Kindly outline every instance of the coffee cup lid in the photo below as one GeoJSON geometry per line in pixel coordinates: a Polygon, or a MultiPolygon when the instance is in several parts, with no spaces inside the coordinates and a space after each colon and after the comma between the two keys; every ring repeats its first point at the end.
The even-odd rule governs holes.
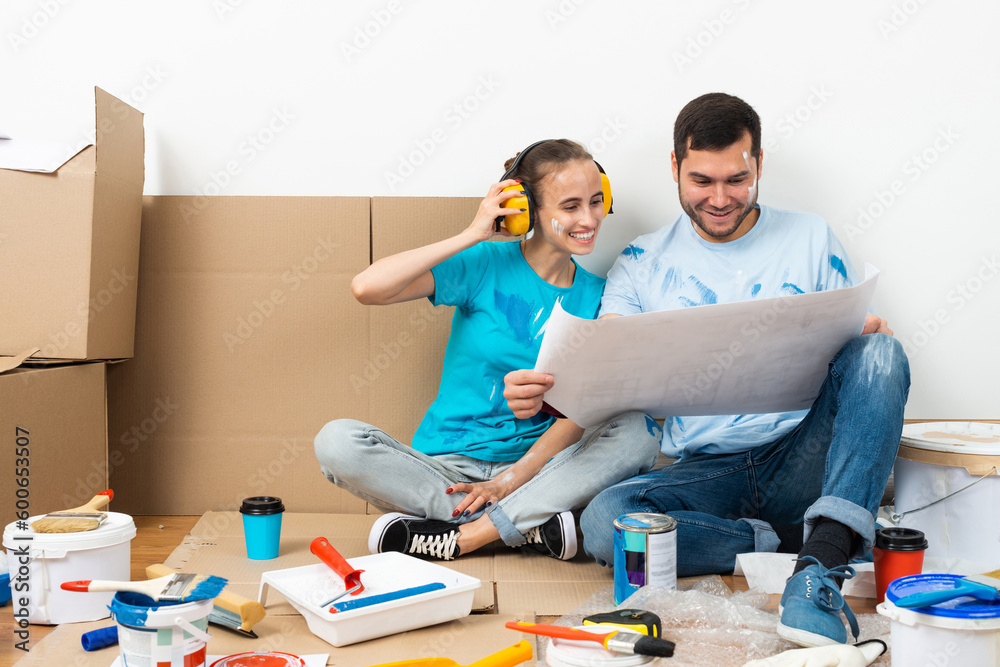
{"type": "Polygon", "coordinates": [[[919,530],[897,526],[880,528],[876,531],[874,547],[882,549],[900,551],[919,551],[928,549],[928,543],[923,532],[919,530]]]}
{"type": "Polygon", "coordinates": [[[285,509],[280,498],[267,496],[258,496],[244,499],[239,511],[243,514],[258,515],[266,515],[280,513],[285,509]]]}

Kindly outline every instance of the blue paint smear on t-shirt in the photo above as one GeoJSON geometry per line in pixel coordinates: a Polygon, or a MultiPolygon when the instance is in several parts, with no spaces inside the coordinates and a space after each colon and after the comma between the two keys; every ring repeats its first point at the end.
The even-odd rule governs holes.
{"type": "Polygon", "coordinates": [[[497,310],[503,314],[517,340],[526,344],[531,344],[533,337],[530,328],[533,314],[531,304],[519,296],[504,294],[498,290],[494,290],[494,299],[497,310]]]}
{"type": "Polygon", "coordinates": [[[786,290],[794,294],[801,294],[804,292],[798,286],[793,283],[786,282],[782,284],[782,289],[786,290]]]}
{"type": "Polygon", "coordinates": [[[644,249],[631,244],[629,244],[621,253],[623,256],[630,257],[634,259],[638,259],[645,251],[644,249]]]}
{"type": "Polygon", "coordinates": [[[690,278],[701,297],[700,305],[717,304],[717,294],[699,281],[698,279],[691,275],[690,278]]]}
{"type": "Polygon", "coordinates": [[[672,267],[667,269],[661,282],[661,289],[664,291],[669,291],[677,289],[681,287],[681,283],[680,279],[677,275],[675,269],[672,267]]]}
{"type": "Polygon", "coordinates": [[[761,283],[757,283],[753,285],[753,286],[751,294],[751,297],[755,297],[759,293],[761,289],[761,283]]]}
{"type": "Polygon", "coordinates": [[[830,260],[831,267],[835,270],[846,280],[848,276],[847,275],[847,269],[842,259],[835,255],[831,255],[830,260]]]}
{"type": "Polygon", "coordinates": [[[651,436],[656,436],[660,433],[660,429],[658,424],[648,415],[646,415],[645,418],[647,430],[651,436]]]}

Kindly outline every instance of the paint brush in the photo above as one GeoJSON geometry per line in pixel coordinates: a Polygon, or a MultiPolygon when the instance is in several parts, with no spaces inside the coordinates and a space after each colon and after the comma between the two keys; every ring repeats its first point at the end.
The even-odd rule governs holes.
{"type": "Polygon", "coordinates": [[[563,626],[510,621],[506,623],[505,627],[523,632],[545,636],[578,641],[591,641],[600,644],[607,650],[621,653],[645,655],[661,657],[672,657],[675,647],[674,643],[663,639],[648,636],[626,630],[616,630],[606,633],[594,633],[563,626]]]}
{"type": "MultiPolygon", "coordinates": [[[[258,638],[252,627],[266,616],[266,611],[260,602],[249,599],[227,590],[223,590],[213,601],[213,608],[208,617],[209,622],[231,629],[250,638],[258,638]]],[[[149,579],[175,574],[176,571],[161,564],[155,564],[146,567],[146,574],[149,579]]]]}
{"type": "Polygon", "coordinates": [[[83,532],[97,529],[105,520],[107,515],[96,510],[107,505],[113,497],[112,489],[108,489],[96,495],[88,503],[75,508],[47,514],[43,517],[32,522],[30,526],[37,533],[66,533],[83,532]]]}
{"type": "Polygon", "coordinates": [[[133,592],[145,595],[154,600],[166,602],[187,602],[215,598],[229,581],[220,577],[181,573],[174,574],[142,582],[87,580],[64,582],[61,586],[62,590],[81,592],[133,592]]]}
{"type": "Polygon", "coordinates": [[[896,607],[913,608],[930,606],[965,596],[970,596],[981,600],[992,601],[1000,600],[1000,569],[985,574],[969,576],[955,580],[954,588],[917,593],[905,596],[899,599],[894,603],[896,607]]]}

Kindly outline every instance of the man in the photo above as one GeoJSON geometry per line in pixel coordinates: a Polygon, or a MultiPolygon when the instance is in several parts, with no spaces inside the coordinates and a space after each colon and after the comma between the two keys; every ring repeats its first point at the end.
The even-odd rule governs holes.
{"type": "MultiPolygon", "coordinates": [[[[613,562],[612,521],[623,514],[641,511],[667,513],[678,521],[678,575],[732,572],[736,554],[751,551],[797,552],[800,556],[782,597],[778,634],[805,647],[847,642],[841,610],[857,636],[857,625],[839,590],[841,580],[855,575],[848,560],[868,553],[874,540],[874,519],[897,451],[909,385],[908,361],[884,319],[869,314],[860,335],[849,341],[833,359],[822,391],[809,411],[771,414],[667,418],[661,451],[679,461],[608,488],[591,501],[581,519],[585,551],[605,566],[613,562]]],[[[634,241],[619,257],[609,273],[600,316],[604,317],[844,288],[855,283],[854,271],[840,242],[819,216],[784,211],[756,204],[762,160],[760,118],[742,99],[714,92],[691,101],[680,113],[675,124],[672,168],[684,214],[674,223],[634,241]]],[[[554,379],[526,370],[508,374],[504,396],[518,418],[535,414],[554,379]]]]}

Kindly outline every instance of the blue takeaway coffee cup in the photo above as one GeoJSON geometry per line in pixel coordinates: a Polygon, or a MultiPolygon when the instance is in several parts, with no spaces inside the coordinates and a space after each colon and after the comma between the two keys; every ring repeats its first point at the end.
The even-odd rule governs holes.
{"type": "Polygon", "coordinates": [[[263,560],[277,558],[279,551],[280,534],[282,514],[285,509],[280,498],[267,496],[258,496],[244,499],[240,508],[243,519],[244,531],[248,559],[263,560]]]}

